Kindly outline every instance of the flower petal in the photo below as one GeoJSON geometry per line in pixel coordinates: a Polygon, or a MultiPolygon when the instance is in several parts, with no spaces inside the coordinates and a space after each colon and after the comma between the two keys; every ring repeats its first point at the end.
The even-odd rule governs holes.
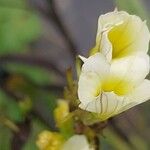
{"type": "Polygon", "coordinates": [[[91,56],[87,59],[85,61],[82,67],[82,72],[94,72],[98,74],[98,75],[102,77],[106,75],[107,74],[108,74],[110,68],[110,64],[109,64],[104,56],[100,53],[96,53],[96,54],[91,56]]]}
{"type": "Polygon", "coordinates": [[[131,93],[124,97],[124,105],[123,103],[122,107],[120,107],[117,113],[118,114],[123,112],[131,108],[144,102],[150,99],[150,81],[146,79],[136,88],[135,89],[135,90],[131,92],[131,93]]]}
{"type": "Polygon", "coordinates": [[[117,26],[123,23],[123,21],[127,19],[129,16],[129,14],[124,11],[119,11],[115,10],[115,11],[102,15],[99,17],[98,22],[97,38],[97,40],[99,40],[99,36],[101,36],[104,31],[112,29],[114,26],[117,26]]]}
{"type": "Polygon", "coordinates": [[[126,95],[125,101],[129,102],[127,103],[131,103],[131,102],[135,104],[133,105],[131,105],[127,107],[125,107],[119,111],[125,111],[125,110],[130,108],[134,106],[142,103],[150,99],[150,80],[145,79],[136,89],[135,87],[135,90],[131,92],[127,97],[126,95]]]}
{"type": "Polygon", "coordinates": [[[147,52],[148,50],[149,42],[150,38],[150,34],[147,26],[145,22],[142,21],[139,17],[132,15],[131,15],[125,20],[124,20],[123,24],[116,26],[109,31],[108,36],[109,39],[112,45],[113,50],[112,51],[112,56],[114,60],[114,58],[123,57],[139,51],[147,52]]]}
{"type": "MultiPolygon", "coordinates": [[[[98,26],[96,40],[96,46],[92,49],[90,53],[92,54],[90,55],[96,54],[94,53],[101,51],[101,49],[104,53],[105,55],[105,51],[103,51],[107,48],[105,47],[111,47],[111,43],[109,42],[107,41],[109,41],[107,35],[110,30],[114,27],[120,25],[118,24],[122,24],[125,19],[129,16],[129,14],[123,11],[119,11],[119,12],[116,10],[114,11],[100,16],[98,20],[98,26]]],[[[111,49],[107,49],[107,51],[109,50],[111,49]]],[[[111,54],[109,53],[108,53],[109,55],[111,54]]]]}
{"type": "Polygon", "coordinates": [[[103,121],[113,116],[123,112],[126,110],[131,108],[146,101],[150,99],[150,81],[146,79],[133,91],[128,95],[124,97],[118,96],[112,92],[107,92],[103,93],[103,95],[96,100],[91,102],[87,105],[85,105],[81,103],[79,107],[82,109],[86,110],[91,112],[98,113],[99,117],[100,120],[103,121]]]}
{"type": "Polygon", "coordinates": [[[136,89],[126,96],[122,97],[123,96],[118,96],[114,93],[112,92],[104,92],[97,100],[93,101],[92,100],[89,104],[85,105],[81,103],[79,107],[84,110],[91,112],[96,113],[99,115],[99,119],[102,121],[103,121],[111,117],[121,113],[133,107],[146,101],[150,99],[150,81],[146,79],[137,87],[136,89]]]}
{"type": "Polygon", "coordinates": [[[149,72],[150,66],[149,60],[149,56],[148,55],[144,53],[139,52],[135,54],[137,55],[133,55],[126,57],[125,57],[112,61],[110,72],[111,72],[111,76],[119,77],[120,81],[118,80],[120,83],[121,85],[121,81],[127,80],[133,87],[136,85],[137,85],[143,81],[146,76],[149,72]]]}
{"type": "Polygon", "coordinates": [[[83,56],[79,55],[78,57],[84,62],[88,59],[83,56]]]}
{"type": "Polygon", "coordinates": [[[101,91],[101,80],[97,74],[93,72],[90,72],[86,73],[81,73],[79,80],[78,87],[78,95],[79,99],[81,102],[86,104],[93,100],[95,100],[97,93],[97,91],[98,89],[100,93],[101,91]],[[99,86],[99,90],[98,88],[99,86]]]}
{"type": "Polygon", "coordinates": [[[101,90],[102,79],[107,76],[109,72],[110,66],[105,58],[102,54],[98,53],[96,53],[96,54],[92,56],[85,60],[85,63],[83,64],[81,73],[78,84],[78,96],[81,102],[86,104],[93,100],[97,97],[98,94],[100,94],[101,90]]]}
{"type": "Polygon", "coordinates": [[[90,146],[85,136],[83,135],[75,135],[70,138],[69,139],[67,142],[66,141],[63,147],[62,150],[93,150],[89,148],[91,147],[90,146]]]}
{"type": "Polygon", "coordinates": [[[100,16],[98,22],[98,27],[96,39],[96,45],[91,51],[91,55],[95,54],[96,52],[100,52],[104,54],[108,60],[109,61],[112,59],[124,57],[139,51],[147,52],[148,50],[149,43],[150,37],[150,33],[147,26],[145,21],[142,21],[139,17],[134,15],[130,15],[127,13],[123,11],[114,11],[100,16]]]}
{"type": "Polygon", "coordinates": [[[99,119],[102,121],[103,121],[113,116],[118,113],[118,112],[123,105],[124,107],[124,97],[118,96],[113,92],[104,92],[95,100],[90,102],[86,105],[85,105],[82,103],[78,106],[82,109],[90,112],[97,113],[99,115],[99,119]]]}

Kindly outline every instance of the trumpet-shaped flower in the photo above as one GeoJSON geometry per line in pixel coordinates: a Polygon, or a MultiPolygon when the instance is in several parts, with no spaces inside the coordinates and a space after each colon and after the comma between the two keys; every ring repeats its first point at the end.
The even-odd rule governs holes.
{"type": "Polygon", "coordinates": [[[143,21],[137,16],[133,15],[129,15],[127,12],[114,10],[116,11],[112,12],[100,16],[98,22],[98,26],[96,40],[96,45],[91,51],[91,55],[95,54],[97,52],[102,52],[110,62],[113,59],[121,58],[125,56],[128,56],[140,51],[143,52],[147,52],[148,50],[150,35],[148,28],[145,21],[143,21]]]}
{"type": "Polygon", "coordinates": [[[79,106],[80,108],[91,112],[98,113],[101,121],[105,120],[130,108],[143,102],[144,102],[150,98],[150,81],[145,78],[149,71],[150,64],[149,63],[149,57],[146,53],[139,52],[134,55],[131,55],[127,57],[122,57],[115,60],[110,64],[104,55],[100,53],[97,53],[89,57],[88,59],[81,57],[84,62],[79,80],[78,87],[78,96],[81,103],[79,106]]]}

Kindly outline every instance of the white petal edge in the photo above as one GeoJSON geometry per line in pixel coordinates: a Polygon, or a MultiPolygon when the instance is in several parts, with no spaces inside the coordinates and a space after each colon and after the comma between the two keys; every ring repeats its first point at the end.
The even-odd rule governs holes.
{"type": "Polygon", "coordinates": [[[133,83],[135,87],[136,86],[142,82],[145,78],[149,72],[150,70],[150,60],[148,55],[142,52],[137,52],[136,54],[125,57],[112,61],[111,65],[110,74],[119,78],[120,79],[124,80],[125,79],[131,83],[133,83]]]}
{"type": "Polygon", "coordinates": [[[108,32],[114,27],[119,25],[123,23],[126,18],[129,17],[129,14],[124,11],[117,11],[116,9],[112,12],[110,12],[106,14],[100,16],[98,20],[98,26],[96,38],[96,45],[99,45],[96,47],[100,50],[99,51],[103,53],[109,61],[112,59],[112,45],[109,40],[108,37],[108,32]]]}
{"type": "Polygon", "coordinates": [[[110,65],[107,60],[104,56],[104,55],[100,53],[97,53],[93,55],[86,59],[86,60],[82,67],[82,72],[94,72],[98,74],[98,75],[102,77],[109,73],[110,67],[110,65]]]}
{"type": "Polygon", "coordinates": [[[89,72],[83,73],[85,72],[81,73],[78,84],[78,95],[79,99],[82,103],[86,104],[96,99],[94,95],[96,94],[96,89],[99,87],[101,91],[101,80],[99,76],[94,72],[89,72]]]}
{"type": "Polygon", "coordinates": [[[110,70],[110,65],[107,61],[105,57],[100,53],[95,53],[97,54],[93,55],[86,59],[85,63],[83,64],[81,73],[79,78],[78,87],[78,95],[79,99],[82,103],[86,104],[95,99],[95,95],[97,88],[100,88],[102,79],[108,75],[110,70]]]}
{"type": "Polygon", "coordinates": [[[79,55],[78,57],[84,62],[88,59],[83,56],[79,55]]]}
{"type": "Polygon", "coordinates": [[[85,136],[83,135],[75,135],[73,136],[66,141],[62,149],[63,150],[93,150],[89,148],[91,147],[90,146],[85,136]]]}
{"type": "MultiPolygon", "coordinates": [[[[150,80],[145,79],[134,91],[127,96],[126,95],[126,100],[124,100],[129,102],[127,103],[133,102],[135,107],[137,105],[143,103],[149,100],[150,98],[150,80]]],[[[124,109],[120,110],[120,112],[125,111],[125,110],[130,108],[134,106],[127,106],[129,107],[124,107],[124,109]]]]}

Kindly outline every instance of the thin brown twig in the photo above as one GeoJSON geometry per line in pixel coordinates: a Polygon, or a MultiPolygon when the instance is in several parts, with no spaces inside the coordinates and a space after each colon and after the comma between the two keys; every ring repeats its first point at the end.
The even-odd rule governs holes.
{"type": "Polygon", "coordinates": [[[94,147],[95,145],[94,149],[96,150],[99,150],[100,145],[100,141],[98,136],[96,135],[95,134],[93,141],[94,139],[94,147]]]}

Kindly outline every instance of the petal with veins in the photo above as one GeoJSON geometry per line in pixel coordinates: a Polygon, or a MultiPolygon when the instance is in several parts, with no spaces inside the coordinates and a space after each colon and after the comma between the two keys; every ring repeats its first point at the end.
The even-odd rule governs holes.
{"type": "Polygon", "coordinates": [[[146,79],[138,86],[138,87],[129,94],[124,96],[119,96],[112,92],[104,92],[97,100],[89,102],[87,105],[84,105],[82,102],[79,106],[80,108],[85,110],[91,112],[99,114],[99,118],[102,122],[103,121],[109,118],[125,111],[128,109],[129,109],[150,99],[150,90],[149,92],[150,86],[150,81],[146,79]]]}
{"type": "Polygon", "coordinates": [[[85,105],[82,102],[79,106],[80,108],[90,112],[97,113],[99,115],[99,119],[102,121],[108,119],[110,117],[115,115],[122,106],[124,106],[124,97],[119,96],[117,95],[113,92],[103,92],[96,100],[92,101],[85,105]]]}
{"type": "Polygon", "coordinates": [[[96,53],[96,54],[92,56],[87,59],[86,60],[82,67],[82,69],[78,84],[78,96],[81,102],[86,104],[90,101],[95,99],[101,92],[101,86],[103,77],[104,78],[109,74],[110,66],[105,58],[102,54],[98,53],[96,53]]]}

